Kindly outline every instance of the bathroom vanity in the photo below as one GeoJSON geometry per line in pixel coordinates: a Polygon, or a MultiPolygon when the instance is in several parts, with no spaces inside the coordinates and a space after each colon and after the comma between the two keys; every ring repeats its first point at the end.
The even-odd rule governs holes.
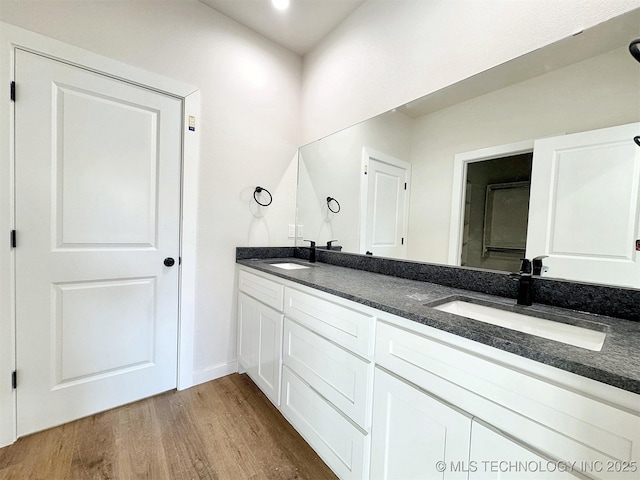
{"type": "MultiPolygon", "coordinates": [[[[564,309],[551,305],[515,306],[514,299],[456,288],[441,284],[376,273],[357,268],[367,262],[385,262],[360,256],[323,252],[323,258],[339,259],[331,263],[311,263],[283,249],[284,257],[250,259],[256,249],[238,255],[238,359],[240,371],[245,371],[340,478],[376,479],[437,478],[594,478],[637,479],[640,457],[640,322],[564,309]],[[468,303],[526,315],[569,328],[559,342],[520,331],[433,308],[460,299],[468,303]],[[563,343],[595,331],[599,340],[585,348],[563,343]],[[335,265],[350,257],[355,269],[335,265]]],[[[445,267],[469,277],[474,271],[445,267]]],[[[265,249],[261,257],[278,251],[265,249]]],[[[409,271],[416,265],[408,261],[405,266],[409,271]]]]}

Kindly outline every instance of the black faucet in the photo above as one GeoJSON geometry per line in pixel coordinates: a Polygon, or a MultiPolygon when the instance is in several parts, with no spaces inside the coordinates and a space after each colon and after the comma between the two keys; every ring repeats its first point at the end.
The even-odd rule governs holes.
{"type": "Polygon", "coordinates": [[[332,243],[338,241],[336,240],[329,240],[328,242],[327,240],[326,249],[329,251],[333,250],[332,249],[332,243]]]}
{"type": "Polygon", "coordinates": [[[525,258],[524,258],[521,265],[520,272],[511,274],[512,276],[517,278],[519,282],[517,301],[517,305],[530,306],[533,302],[533,283],[531,261],[525,258]]]}
{"type": "Polygon", "coordinates": [[[316,243],[315,241],[307,240],[303,240],[309,242],[310,242],[310,249],[309,262],[312,263],[316,263],[316,243]]]}

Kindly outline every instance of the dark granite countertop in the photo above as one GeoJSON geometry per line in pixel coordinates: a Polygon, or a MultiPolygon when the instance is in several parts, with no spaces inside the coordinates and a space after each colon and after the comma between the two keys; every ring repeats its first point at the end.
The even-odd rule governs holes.
{"type": "Polygon", "coordinates": [[[640,393],[640,322],[571,310],[535,303],[530,307],[516,306],[515,300],[427,282],[408,279],[324,263],[311,264],[299,258],[287,258],[279,257],[271,259],[238,259],[237,263],[325,292],[475,341],[635,393],[640,393]],[[597,352],[473,320],[434,309],[425,305],[435,303],[456,295],[474,299],[479,303],[486,301],[497,302],[512,310],[534,316],[549,318],[561,314],[567,322],[607,332],[602,350],[597,352]],[[296,270],[285,270],[269,264],[283,262],[301,263],[312,268],[296,270]]]}

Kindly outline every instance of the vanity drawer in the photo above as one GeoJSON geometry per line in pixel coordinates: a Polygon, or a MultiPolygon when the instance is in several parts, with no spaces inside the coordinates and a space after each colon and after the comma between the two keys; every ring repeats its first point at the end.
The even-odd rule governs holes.
{"type": "Polygon", "coordinates": [[[360,479],[368,478],[370,436],[363,433],[350,422],[316,392],[311,388],[294,373],[284,366],[282,380],[281,410],[283,414],[327,464],[341,479],[360,479]]]}
{"type": "MultiPolygon", "coordinates": [[[[521,438],[541,452],[559,460],[583,462],[598,461],[607,466],[609,462],[640,462],[640,417],[635,414],[512,368],[506,363],[476,355],[471,351],[444,343],[379,321],[377,326],[375,355],[376,363],[516,438],[521,438]]],[[[603,470],[596,478],[633,478],[632,472],[610,473],[603,470]]]]}
{"type": "Polygon", "coordinates": [[[238,289],[267,305],[279,311],[283,310],[283,297],[284,287],[278,283],[248,272],[244,270],[240,270],[238,280],[238,289]]]}
{"type": "Polygon", "coordinates": [[[368,357],[373,354],[373,330],[375,326],[375,318],[371,315],[362,312],[291,288],[286,288],[284,309],[285,315],[295,320],[309,329],[348,349],[361,356],[368,357]]]}
{"type": "Polygon", "coordinates": [[[369,429],[370,423],[371,401],[367,394],[372,390],[373,378],[373,364],[365,361],[295,322],[285,317],[284,332],[284,340],[283,363],[299,376],[313,388],[365,430],[369,429]]]}

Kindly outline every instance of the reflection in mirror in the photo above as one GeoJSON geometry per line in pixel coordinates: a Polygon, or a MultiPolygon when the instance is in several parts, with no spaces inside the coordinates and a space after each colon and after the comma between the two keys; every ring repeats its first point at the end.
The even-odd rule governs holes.
{"type": "MultiPolygon", "coordinates": [[[[511,166],[518,174],[473,182],[474,195],[466,198],[466,181],[477,173],[464,171],[461,179],[454,176],[455,159],[471,152],[485,151],[513,144],[539,145],[536,141],[549,137],[562,137],[640,121],[640,66],[629,53],[629,42],[640,35],[640,8],[573,36],[300,148],[297,223],[304,226],[305,238],[315,238],[319,246],[335,238],[344,251],[436,263],[474,266],[509,271],[516,270],[523,248],[527,255],[549,254],[544,251],[532,251],[513,236],[526,230],[526,200],[521,182],[531,181],[531,196],[541,188],[550,196],[548,185],[538,187],[535,179],[529,180],[521,173],[528,168],[511,166]],[[406,191],[402,180],[385,174],[376,179],[367,178],[370,159],[377,156],[410,166],[406,191]],[[464,204],[479,195],[482,199],[467,223],[467,229],[479,229],[470,241],[465,235],[464,204]],[[368,208],[364,191],[379,188],[381,201],[368,208]],[[336,214],[327,209],[327,196],[340,198],[341,210],[336,214]],[[389,201],[405,211],[396,212],[399,220],[390,228],[389,201]],[[509,183],[521,184],[519,188],[501,189],[494,186],[509,183]],[[398,244],[402,246],[395,254],[381,248],[398,244]],[[511,217],[513,226],[502,222],[511,217]],[[510,204],[518,205],[514,211],[508,208],[510,204]],[[402,208],[403,196],[409,199],[402,208]],[[471,254],[480,258],[469,261],[471,254]]],[[[615,241],[624,236],[624,245],[605,246],[606,254],[615,256],[614,264],[640,264],[640,252],[635,252],[635,241],[640,238],[639,178],[640,150],[629,137],[633,150],[626,148],[625,173],[610,178],[626,178],[625,199],[617,199],[629,221],[615,241]]],[[[600,185],[587,172],[580,179],[563,183],[564,200],[552,204],[566,230],[580,231],[580,237],[597,237],[601,245],[605,237],[574,198],[590,199],[583,193],[573,198],[571,193],[591,183],[600,185]]],[[[544,260],[550,266],[547,276],[640,287],[640,270],[636,270],[636,281],[618,280],[614,274],[599,279],[593,261],[588,276],[565,269],[555,257],[591,255],[592,247],[579,237],[580,245],[565,248],[568,240],[565,233],[563,252],[544,260]]],[[[540,161],[536,146],[515,155],[497,155],[483,160],[505,157],[520,158],[523,152],[532,161],[534,173],[540,161]]],[[[598,176],[602,173],[589,167],[589,171],[598,176]]]]}
{"type": "Polygon", "coordinates": [[[468,164],[466,177],[461,254],[461,265],[496,270],[517,271],[526,252],[526,246],[531,173],[532,153],[527,153],[514,156],[502,157],[468,164]]]}

